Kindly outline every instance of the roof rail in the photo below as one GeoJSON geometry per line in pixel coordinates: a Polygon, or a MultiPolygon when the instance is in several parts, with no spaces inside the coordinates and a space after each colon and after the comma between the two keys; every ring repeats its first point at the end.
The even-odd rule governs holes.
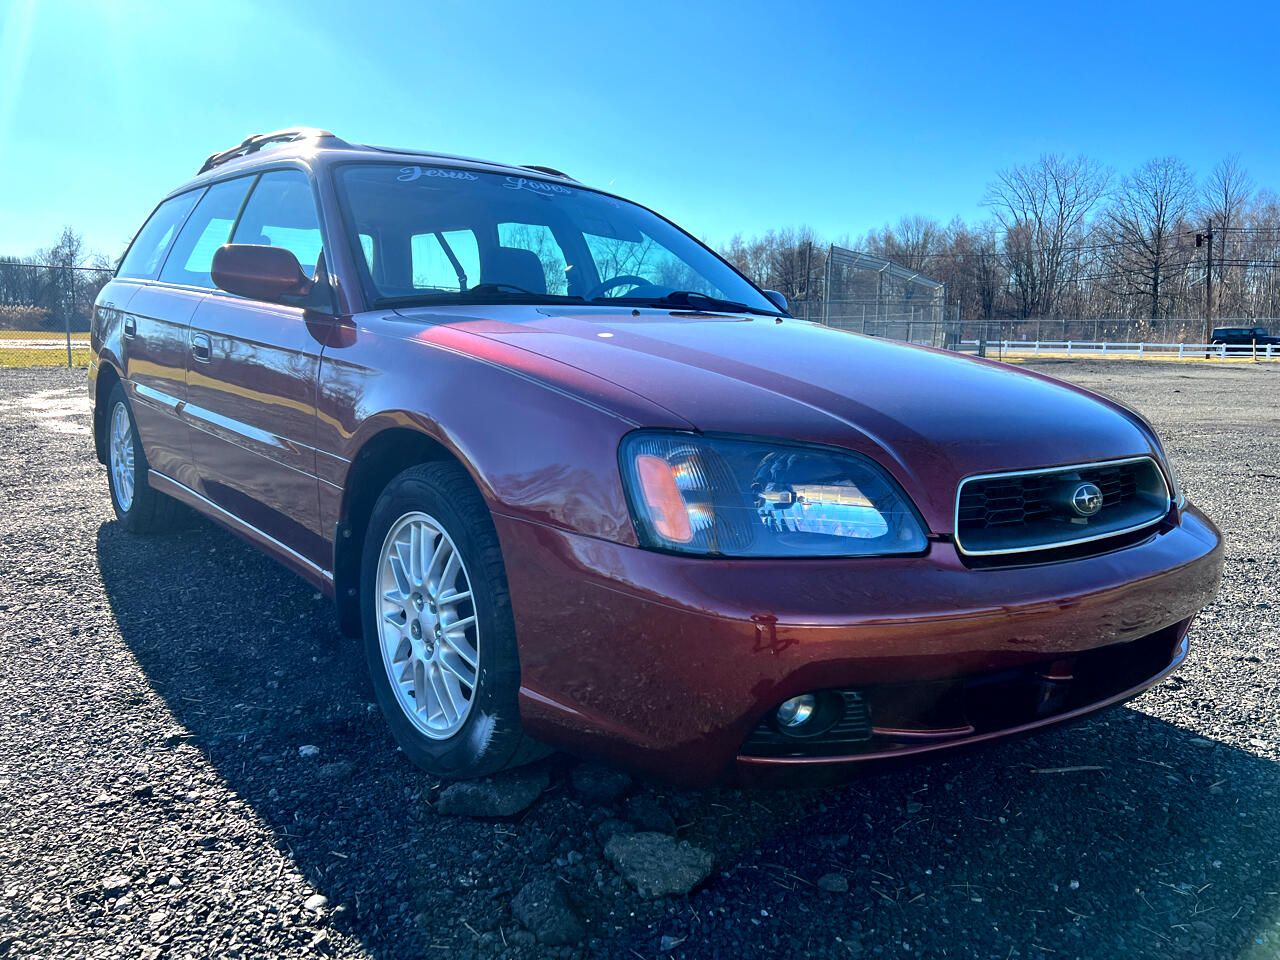
{"type": "Polygon", "coordinates": [[[251,135],[233,148],[212,154],[207,158],[199,169],[198,174],[202,174],[233,159],[252,154],[273,143],[287,143],[310,138],[328,138],[337,139],[331,132],[322,129],[305,127],[283,129],[268,133],[251,135]]]}
{"type": "Polygon", "coordinates": [[[522,165],[522,168],[567,180],[577,183],[576,179],[561,171],[552,167],[541,165],[522,165]]]}

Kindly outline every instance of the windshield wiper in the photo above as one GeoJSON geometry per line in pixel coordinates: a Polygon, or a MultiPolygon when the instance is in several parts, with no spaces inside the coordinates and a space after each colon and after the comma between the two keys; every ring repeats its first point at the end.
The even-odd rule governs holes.
{"type": "Polygon", "coordinates": [[[465,290],[463,294],[470,295],[477,294],[482,296],[497,295],[511,296],[516,295],[523,295],[543,298],[554,295],[532,291],[514,284],[502,282],[490,282],[473,285],[465,290]]]}
{"type": "Polygon", "coordinates": [[[597,303],[601,302],[662,307],[683,307],[694,310],[709,310],[713,312],[746,313],[769,315],[777,311],[761,310],[736,301],[714,297],[697,291],[672,291],[660,297],[630,298],[629,297],[599,298],[590,302],[597,303]]]}

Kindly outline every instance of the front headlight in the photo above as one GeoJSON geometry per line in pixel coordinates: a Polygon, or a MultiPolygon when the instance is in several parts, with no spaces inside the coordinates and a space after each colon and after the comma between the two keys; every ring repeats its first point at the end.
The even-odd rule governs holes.
{"type": "Polygon", "coordinates": [[[714,437],[675,432],[637,431],[623,439],[620,453],[624,482],[643,545],[687,553],[745,557],[877,556],[922,553],[928,545],[921,522],[901,489],[879,466],[854,453],[795,444],[714,437]]]}

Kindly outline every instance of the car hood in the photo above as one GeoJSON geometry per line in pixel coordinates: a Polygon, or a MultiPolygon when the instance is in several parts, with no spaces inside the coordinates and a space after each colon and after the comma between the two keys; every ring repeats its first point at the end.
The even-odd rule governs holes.
{"type": "Polygon", "coordinates": [[[401,310],[402,315],[535,354],[604,379],[667,409],[679,420],[700,431],[781,438],[842,446],[870,455],[887,467],[912,495],[935,533],[951,533],[958,480],[973,474],[1091,462],[1159,452],[1157,443],[1137,417],[1115,402],[1054,379],[1005,364],[865,336],[789,318],[641,310],[504,306],[484,308],[485,316],[475,316],[476,308],[401,310]]]}

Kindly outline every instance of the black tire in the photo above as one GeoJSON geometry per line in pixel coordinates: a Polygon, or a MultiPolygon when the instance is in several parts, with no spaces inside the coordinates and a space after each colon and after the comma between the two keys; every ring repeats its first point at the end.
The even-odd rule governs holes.
{"type": "Polygon", "coordinates": [[[405,470],[389,483],[374,506],[365,538],[361,566],[361,617],[364,648],[375,696],[399,746],[412,762],[434,776],[450,779],[476,778],[528,763],[551,751],[523,733],[518,714],[517,699],[520,682],[520,669],[511,604],[500,547],[489,511],[466,472],[452,463],[426,463],[405,470]],[[458,550],[469,577],[480,636],[476,686],[465,721],[448,739],[434,739],[419,730],[402,710],[383,661],[378,628],[380,613],[378,571],[383,544],[396,522],[410,512],[425,512],[446,530],[458,550]]]}
{"type": "Polygon", "coordinates": [[[182,504],[151,488],[148,482],[148,467],[135,419],[121,384],[117,383],[110,392],[102,424],[104,448],[107,452],[107,468],[109,492],[113,508],[121,527],[132,533],[145,534],[167,532],[180,527],[182,518],[182,504]],[[133,489],[131,501],[126,507],[122,501],[122,493],[118,490],[111,449],[112,425],[118,407],[122,407],[129,421],[130,429],[129,439],[133,453],[133,489]]]}

